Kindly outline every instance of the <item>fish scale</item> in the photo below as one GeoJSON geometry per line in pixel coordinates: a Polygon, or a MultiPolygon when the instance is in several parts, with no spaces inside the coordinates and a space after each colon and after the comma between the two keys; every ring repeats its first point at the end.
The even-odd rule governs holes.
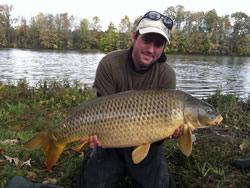
{"type": "Polygon", "coordinates": [[[97,135],[100,140],[102,141],[103,147],[125,147],[134,146],[149,142],[153,142],[159,140],[159,134],[161,139],[167,136],[165,130],[174,132],[174,127],[167,128],[166,124],[172,125],[175,118],[178,119],[180,125],[185,121],[182,113],[183,109],[178,103],[172,103],[178,95],[182,94],[175,91],[170,92],[167,96],[165,92],[150,90],[146,92],[136,91],[122,94],[118,94],[110,98],[97,101],[99,102],[83,105],[81,111],[74,114],[64,124],[68,127],[74,127],[73,129],[61,127],[60,125],[51,130],[57,138],[58,143],[71,142],[75,140],[75,138],[86,138],[90,135],[97,135]],[[127,132],[133,132],[140,135],[140,139],[136,138],[136,136],[132,134],[127,134],[127,132]],[[177,109],[169,111],[168,109],[173,109],[174,104],[180,109],[178,114],[177,109]],[[153,101],[158,101],[153,105],[152,106],[153,101]],[[182,118],[177,118],[177,116],[182,116],[182,118]],[[126,123],[121,124],[121,120],[126,123]],[[70,133],[65,130],[70,129],[70,133]],[[133,105],[132,109],[129,104],[133,105]],[[89,120],[89,116],[93,117],[89,120]],[[73,135],[70,137],[66,135],[73,135]],[[106,135],[113,135],[111,137],[106,135]]]}
{"type": "MultiPolygon", "coordinates": [[[[129,91],[101,97],[89,101],[81,104],[75,109],[70,117],[54,127],[44,131],[27,141],[25,145],[25,149],[44,149],[47,155],[48,169],[53,166],[66,145],[84,138],[86,141],[92,135],[96,135],[101,142],[104,148],[116,148],[140,146],[161,140],[173,134],[176,129],[181,125],[189,127],[195,127],[206,126],[219,123],[222,119],[221,115],[210,105],[182,91],[176,90],[146,90],[142,91],[129,91]]],[[[190,143],[190,133],[185,133],[184,136],[187,135],[187,142],[190,143]]],[[[188,146],[186,153],[189,153],[192,146],[188,146]]],[[[146,145],[147,150],[149,145],[146,145]]]]}

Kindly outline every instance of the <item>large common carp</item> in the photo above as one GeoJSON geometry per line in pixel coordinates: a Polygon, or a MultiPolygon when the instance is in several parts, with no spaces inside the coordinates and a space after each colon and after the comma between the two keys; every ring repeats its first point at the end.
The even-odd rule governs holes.
{"type": "Polygon", "coordinates": [[[173,134],[179,126],[184,125],[184,132],[180,140],[180,144],[181,150],[185,155],[190,156],[192,149],[192,134],[191,129],[201,127],[219,124],[223,118],[212,106],[184,92],[177,90],[144,90],[142,91],[129,91],[101,97],[93,99],[87,102],[83,103],[75,109],[70,117],[57,125],[38,134],[25,143],[24,147],[27,149],[42,149],[46,151],[47,163],[48,170],[52,168],[61,154],[65,146],[70,143],[78,141],[83,137],[86,141],[92,135],[96,135],[102,144],[103,148],[136,147],[132,153],[132,159],[136,164],[142,161],[147,155],[151,143],[164,139],[173,134]]]}

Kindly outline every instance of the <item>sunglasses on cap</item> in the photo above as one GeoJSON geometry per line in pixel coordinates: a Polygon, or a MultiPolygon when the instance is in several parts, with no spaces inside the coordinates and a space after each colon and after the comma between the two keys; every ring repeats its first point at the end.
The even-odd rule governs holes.
{"type": "Polygon", "coordinates": [[[142,20],[145,18],[146,18],[156,21],[162,18],[163,18],[162,20],[164,25],[170,30],[172,29],[173,25],[173,20],[170,18],[158,12],[154,11],[149,11],[151,12],[147,12],[140,20],[137,25],[139,25],[139,24],[141,21],[142,20]]]}

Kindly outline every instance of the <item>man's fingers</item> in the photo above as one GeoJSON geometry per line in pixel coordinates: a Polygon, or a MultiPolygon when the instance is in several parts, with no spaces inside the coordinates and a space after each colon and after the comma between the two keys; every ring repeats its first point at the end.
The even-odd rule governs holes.
{"type": "Polygon", "coordinates": [[[102,143],[98,140],[97,141],[97,145],[98,147],[102,147],[102,143]]]}
{"type": "Polygon", "coordinates": [[[97,136],[94,136],[95,145],[99,147],[103,146],[102,145],[102,143],[98,140],[97,136]]]}
{"type": "Polygon", "coordinates": [[[176,138],[182,135],[183,134],[184,126],[183,125],[179,127],[178,127],[173,134],[174,135],[172,135],[167,138],[176,138]]]}
{"type": "Polygon", "coordinates": [[[93,137],[91,135],[89,138],[89,147],[93,149],[94,148],[93,137]]]}
{"type": "Polygon", "coordinates": [[[81,144],[84,143],[85,139],[83,138],[79,140],[81,141],[80,142],[81,144]]]}
{"type": "Polygon", "coordinates": [[[89,139],[89,147],[93,149],[93,148],[98,147],[102,147],[102,144],[98,139],[96,135],[92,136],[90,136],[89,139]]]}
{"type": "Polygon", "coordinates": [[[96,135],[92,137],[94,138],[93,139],[94,147],[97,147],[98,146],[97,141],[98,140],[96,135]]]}
{"type": "MultiPolygon", "coordinates": [[[[171,136],[167,137],[168,139],[180,137],[182,135],[183,135],[184,130],[184,126],[182,124],[181,126],[177,128],[171,136]]],[[[193,128],[191,128],[191,130],[193,133],[195,129],[193,128]]]]}

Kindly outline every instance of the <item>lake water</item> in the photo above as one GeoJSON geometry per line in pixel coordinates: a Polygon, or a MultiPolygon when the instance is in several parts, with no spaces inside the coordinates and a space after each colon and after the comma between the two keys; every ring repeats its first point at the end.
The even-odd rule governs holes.
{"type": "MultiPolygon", "coordinates": [[[[40,50],[7,49],[6,49],[0,49],[0,81],[5,82],[10,81],[15,83],[20,79],[26,78],[32,87],[42,79],[53,78],[61,80],[66,77],[71,81],[74,80],[80,80],[81,83],[90,86],[92,86],[95,76],[95,72],[99,62],[105,54],[103,53],[84,53],[76,51],[62,51],[40,50]]],[[[214,93],[217,89],[221,89],[225,93],[235,94],[240,97],[246,99],[250,97],[250,57],[201,56],[193,55],[168,55],[168,63],[175,69],[177,76],[177,89],[185,91],[199,98],[205,98],[214,93]]]]}

